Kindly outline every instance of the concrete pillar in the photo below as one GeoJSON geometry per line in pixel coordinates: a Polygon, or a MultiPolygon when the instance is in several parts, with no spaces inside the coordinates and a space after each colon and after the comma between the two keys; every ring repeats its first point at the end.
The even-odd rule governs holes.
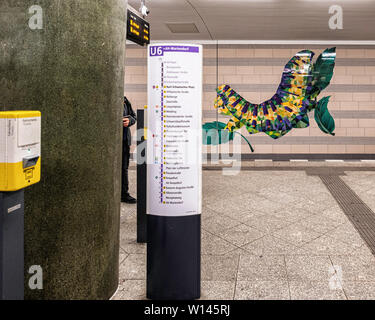
{"type": "Polygon", "coordinates": [[[0,8],[0,110],[33,109],[42,111],[42,182],[26,190],[25,231],[25,294],[27,299],[109,299],[115,291],[118,283],[121,143],[121,125],[124,85],[124,64],[127,0],[1,0],[0,8]],[[30,290],[28,268],[33,265],[40,265],[43,270],[43,290],[30,290]]]}

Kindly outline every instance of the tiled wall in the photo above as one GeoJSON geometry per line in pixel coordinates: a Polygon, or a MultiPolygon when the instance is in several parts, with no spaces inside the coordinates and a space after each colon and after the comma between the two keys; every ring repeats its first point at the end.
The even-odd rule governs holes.
{"type": "MultiPolygon", "coordinates": [[[[333,79],[330,86],[320,96],[332,95],[329,108],[335,119],[336,124],[335,137],[323,134],[317,126],[311,113],[311,126],[306,129],[294,129],[287,135],[277,140],[273,140],[264,134],[248,135],[245,128],[243,131],[255,148],[255,154],[357,154],[375,155],[375,47],[362,47],[338,46],[337,51],[337,62],[333,79]]],[[[284,65],[298,51],[304,49],[311,49],[317,54],[324,50],[325,46],[313,46],[309,45],[302,47],[284,45],[274,46],[240,45],[204,45],[204,83],[203,106],[203,122],[215,120],[217,116],[213,104],[215,97],[215,89],[218,84],[229,84],[246,99],[254,103],[258,103],[270,98],[275,92],[279,84],[284,65]]],[[[135,108],[141,108],[147,104],[147,71],[146,48],[127,46],[126,61],[125,93],[135,108]]],[[[251,153],[245,142],[241,148],[244,155],[251,153]]],[[[205,152],[216,152],[209,147],[205,152]]],[[[219,116],[220,121],[225,121],[225,117],[219,116]]]]}

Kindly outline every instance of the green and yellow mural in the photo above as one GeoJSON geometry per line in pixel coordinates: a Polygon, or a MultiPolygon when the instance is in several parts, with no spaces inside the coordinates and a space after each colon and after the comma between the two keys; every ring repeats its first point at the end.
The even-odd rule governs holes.
{"type": "MultiPolygon", "coordinates": [[[[314,51],[306,50],[300,51],[286,64],[279,87],[272,98],[260,104],[254,104],[247,101],[228,85],[222,85],[217,88],[217,96],[214,107],[218,110],[219,114],[231,116],[227,124],[217,121],[204,124],[203,143],[212,145],[225,143],[233,139],[235,131],[243,127],[251,134],[262,132],[274,139],[280,138],[295,128],[305,128],[309,126],[309,112],[314,111],[314,117],[320,129],[327,134],[334,135],[335,123],[328,109],[329,96],[318,100],[319,95],[329,84],[332,79],[336,56],[336,48],[329,48],[324,51],[313,64],[314,51]],[[216,130],[219,138],[212,138],[212,131],[209,135],[210,130],[216,130]]],[[[253,150],[249,142],[249,147],[253,150]]]]}

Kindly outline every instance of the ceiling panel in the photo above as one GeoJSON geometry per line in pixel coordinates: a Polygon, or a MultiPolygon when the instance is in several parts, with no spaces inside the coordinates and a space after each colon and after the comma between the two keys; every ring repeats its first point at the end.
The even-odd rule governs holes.
{"type": "MultiPolygon", "coordinates": [[[[147,19],[151,24],[153,40],[286,40],[375,40],[375,0],[147,0],[146,4],[151,11],[147,19]],[[334,4],[342,5],[344,12],[344,30],[330,30],[328,24],[330,16],[327,9],[334,4]],[[166,23],[195,23],[200,33],[188,34],[174,34],[168,28],[166,23]]],[[[140,0],[129,0],[129,4],[138,9],[140,5],[140,0]]]]}

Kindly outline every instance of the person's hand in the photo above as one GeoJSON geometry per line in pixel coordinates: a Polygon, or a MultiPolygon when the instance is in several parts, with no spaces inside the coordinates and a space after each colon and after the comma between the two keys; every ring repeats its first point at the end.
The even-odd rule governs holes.
{"type": "Polygon", "coordinates": [[[130,122],[129,118],[123,118],[123,125],[124,127],[128,127],[130,123],[130,122]]]}

